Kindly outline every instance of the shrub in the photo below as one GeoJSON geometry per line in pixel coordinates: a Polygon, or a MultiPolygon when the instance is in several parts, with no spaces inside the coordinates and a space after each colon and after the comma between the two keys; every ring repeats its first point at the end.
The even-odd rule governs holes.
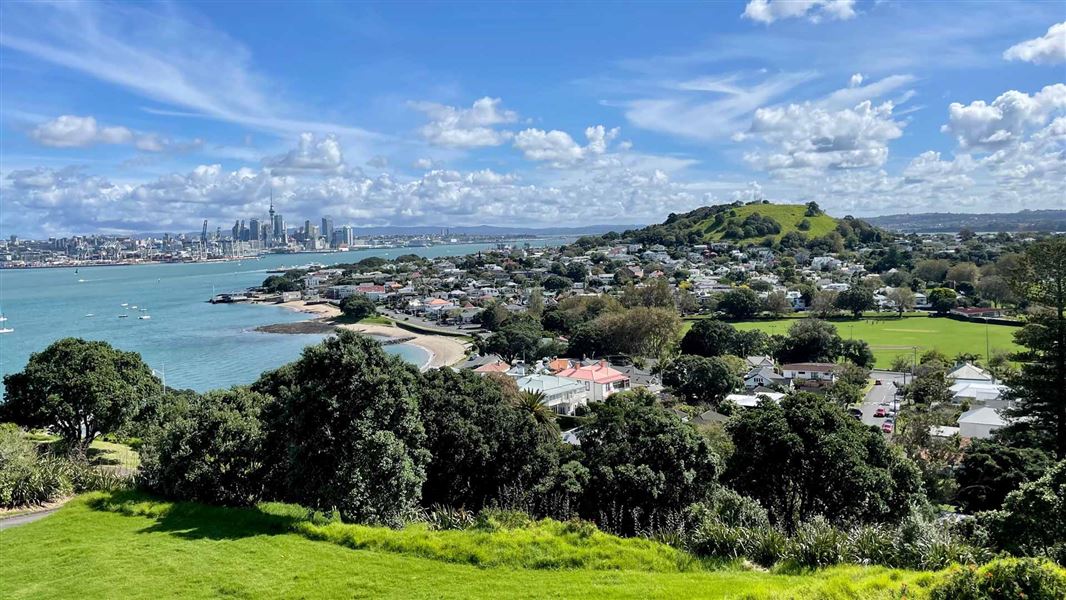
{"type": "Polygon", "coordinates": [[[64,461],[56,458],[43,456],[39,454],[34,443],[25,437],[20,429],[12,424],[2,424],[0,428],[0,506],[7,508],[38,505],[46,503],[71,493],[73,489],[64,461]]]}
{"type": "Polygon", "coordinates": [[[930,600],[996,600],[1001,599],[1056,600],[1066,597],[1066,574],[1050,562],[1033,559],[1008,558],[993,561],[979,568],[965,567],[954,570],[941,582],[935,585],[930,592],[930,600]]]}
{"type": "Polygon", "coordinates": [[[786,545],[783,559],[790,567],[809,568],[819,568],[831,566],[845,561],[847,555],[848,537],[846,533],[839,529],[834,527],[822,518],[818,517],[799,526],[786,545]]]}

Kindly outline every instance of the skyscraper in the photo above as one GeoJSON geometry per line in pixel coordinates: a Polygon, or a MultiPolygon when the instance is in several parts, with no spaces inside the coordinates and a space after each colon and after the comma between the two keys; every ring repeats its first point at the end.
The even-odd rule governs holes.
{"type": "Polygon", "coordinates": [[[248,224],[249,234],[249,241],[260,241],[261,229],[260,221],[257,217],[249,220],[249,226],[248,224]]]}
{"type": "Polygon", "coordinates": [[[334,229],[332,217],[324,216],[321,220],[321,234],[325,239],[327,244],[332,244],[334,229]]]}

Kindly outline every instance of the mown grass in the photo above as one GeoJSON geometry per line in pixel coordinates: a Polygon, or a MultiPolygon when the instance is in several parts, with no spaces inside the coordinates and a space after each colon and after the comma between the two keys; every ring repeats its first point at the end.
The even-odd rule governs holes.
{"type": "MultiPolygon", "coordinates": [[[[853,338],[865,340],[871,347],[876,359],[876,368],[887,369],[895,356],[904,355],[912,359],[915,347],[919,356],[924,352],[935,349],[951,358],[962,352],[978,354],[986,358],[986,333],[987,337],[987,348],[993,353],[1000,351],[1013,352],[1020,349],[1013,341],[1013,335],[1019,328],[1005,325],[993,325],[929,316],[924,313],[912,313],[901,318],[885,313],[869,313],[860,319],[842,318],[829,319],[843,339],[853,338]]],[[[790,317],[731,322],[739,330],[759,329],[769,334],[786,335],[790,326],[807,314],[798,314],[790,317]]],[[[690,329],[693,321],[683,323],[682,334],[690,329]]]]}
{"type": "MultiPolygon", "coordinates": [[[[805,234],[810,238],[821,237],[836,229],[836,220],[831,216],[824,214],[813,217],[805,217],[806,205],[769,204],[765,205],[758,204],[744,206],[734,209],[737,216],[726,219],[722,226],[704,235],[704,240],[715,241],[721,240],[724,233],[730,223],[740,224],[748,215],[755,214],[772,218],[780,224],[781,228],[780,234],[767,236],[776,240],[789,232],[798,231],[805,234]],[[798,226],[805,218],[809,223],[811,228],[806,231],[799,230],[798,226]]],[[[701,231],[706,231],[707,227],[713,223],[713,219],[707,219],[696,227],[701,231]]],[[[734,241],[749,241],[766,239],[763,236],[734,241]]]]}
{"type": "MultiPolygon", "coordinates": [[[[352,529],[361,539],[394,540],[387,549],[353,549],[340,542],[312,540],[292,528],[301,520],[284,510],[234,510],[186,503],[172,504],[129,495],[97,493],[79,497],[51,517],[4,532],[0,540],[0,598],[196,598],[219,597],[266,598],[291,597],[314,598],[355,597],[394,598],[521,598],[544,597],[589,598],[922,598],[937,575],[873,567],[846,566],[791,576],[746,570],[735,564],[713,569],[700,565],[684,571],[662,572],[663,562],[640,563],[640,556],[669,556],[671,549],[663,551],[639,545],[626,550],[626,542],[591,536],[583,543],[634,552],[616,568],[521,568],[509,561],[526,559],[525,552],[500,551],[498,566],[460,564],[463,560],[440,561],[414,555],[428,537],[424,531],[411,534],[382,530],[369,534],[361,528],[352,529]],[[422,540],[412,546],[408,534],[422,540]]],[[[450,554],[449,543],[466,553],[471,545],[501,542],[500,538],[474,536],[466,542],[451,538],[470,532],[448,532],[438,552],[443,556],[450,554]]],[[[551,543],[552,551],[570,552],[575,541],[551,543]]],[[[332,534],[342,530],[326,525],[314,530],[332,534]]]]}

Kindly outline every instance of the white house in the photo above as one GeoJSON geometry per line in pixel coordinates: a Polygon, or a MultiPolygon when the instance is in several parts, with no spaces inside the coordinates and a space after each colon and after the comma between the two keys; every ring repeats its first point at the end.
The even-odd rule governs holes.
{"type": "Polygon", "coordinates": [[[963,413],[958,419],[959,433],[962,438],[989,439],[993,432],[1009,424],[997,410],[989,407],[981,407],[963,413]]]}
{"type": "Polygon", "coordinates": [[[516,382],[519,389],[532,392],[542,392],[545,397],[545,404],[558,414],[572,415],[577,407],[587,405],[588,399],[588,393],[583,383],[575,380],[546,374],[533,374],[518,378],[516,382]]]}
{"type": "Polygon", "coordinates": [[[630,378],[621,372],[610,367],[605,360],[591,365],[572,367],[558,371],[557,376],[581,382],[588,393],[588,401],[601,402],[614,393],[625,390],[630,388],[630,378]]]}
{"type": "Polygon", "coordinates": [[[1007,386],[990,382],[976,382],[963,380],[954,384],[950,387],[953,397],[953,403],[960,404],[965,401],[978,404],[1000,403],[1003,393],[1007,390],[1007,386]]]}
{"type": "Polygon", "coordinates": [[[763,366],[751,369],[744,377],[745,389],[753,389],[759,387],[768,387],[776,385],[786,387],[791,387],[791,380],[785,376],[776,372],[772,367],[763,366]]]}
{"type": "Polygon", "coordinates": [[[740,407],[749,408],[757,406],[761,402],[768,399],[774,402],[779,402],[786,395],[782,393],[772,392],[763,392],[756,394],[730,394],[726,396],[726,400],[734,402],[740,407]]]}
{"type": "Polygon", "coordinates": [[[970,383],[995,383],[994,377],[985,370],[970,363],[964,363],[947,374],[947,377],[953,380],[957,383],[969,382],[970,383]]]}
{"type": "Polygon", "coordinates": [[[836,366],[832,363],[794,363],[782,365],[781,369],[783,376],[796,384],[813,383],[817,384],[828,383],[834,383],[836,380],[836,366]]]}

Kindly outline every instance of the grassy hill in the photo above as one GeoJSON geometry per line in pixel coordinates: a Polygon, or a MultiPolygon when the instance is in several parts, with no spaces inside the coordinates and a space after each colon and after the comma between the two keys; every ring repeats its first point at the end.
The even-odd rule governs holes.
{"type": "Polygon", "coordinates": [[[284,509],[227,509],[188,503],[174,504],[131,495],[97,493],[77,498],[57,513],[33,523],[4,531],[0,538],[0,598],[272,598],[281,597],[320,598],[351,597],[398,598],[519,598],[544,597],[589,598],[875,598],[922,597],[939,575],[874,567],[845,566],[794,575],[744,569],[740,564],[708,565],[692,558],[677,560],[681,552],[656,542],[547,528],[525,529],[524,541],[507,532],[401,530],[286,520],[284,509]],[[506,548],[484,564],[476,559],[492,545],[506,548]],[[529,568],[538,563],[549,568],[529,568]]]}
{"type": "Polygon", "coordinates": [[[742,206],[724,213],[721,223],[717,223],[714,217],[702,220],[693,227],[698,230],[703,230],[705,241],[721,241],[733,226],[743,229],[744,221],[755,215],[764,219],[771,219],[780,226],[780,232],[776,234],[734,237],[728,239],[739,243],[760,241],[767,237],[778,239],[783,235],[795,231],[800,231],[810,237],[821,237],[836,229],[837,219],[823,213],[812,217],[805,216],[806,205],[774,204],[755,204],[742,206]],[[806,225],[800,225],[806,220],[806,225]]]}

